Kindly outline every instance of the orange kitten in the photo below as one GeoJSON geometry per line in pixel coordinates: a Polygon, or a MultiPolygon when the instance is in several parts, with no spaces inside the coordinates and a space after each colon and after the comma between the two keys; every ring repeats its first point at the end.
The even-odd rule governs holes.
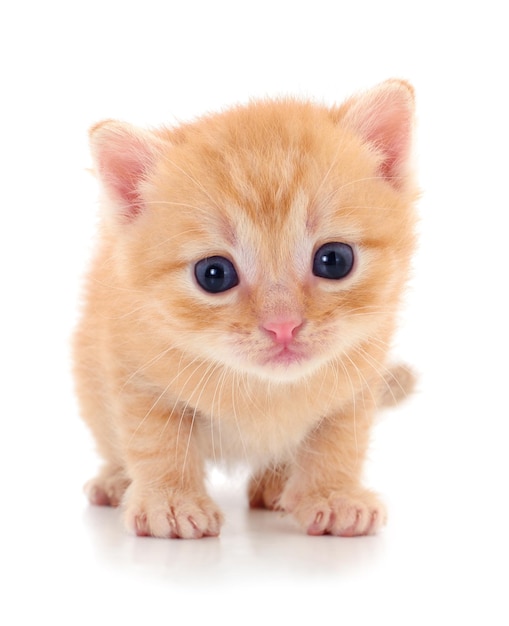
{"type": "Polygon", "coordinates": [[[124,507],[126,527],[138,535],[192,538],[219,534],[223,516],[204,488],[205,461],[247,461],[254,471],[249,490],[250,505],[277,508],[292,514],[307,533],[349,536],[375,533],[385,522],[385,509],[375,494],[361,486],[361,473],[375,411],[403,387],[411,386],[411,375],[401,366],[392,369],[387,360],[398,306],[414,244],[414,202],[417,194],[409,166],[414,103],[412,88],[402,81],[391,80],[332,109],[292,99],[255,102],[172,129],[149,131],[106,120],[91,130],[91,143],[104,203],[99,245],[89,277],[83,317],[75,337],[75,375],[83,416],[93,432],[105,464],[98,477],[86,486],[91,503],[124,507]]]}

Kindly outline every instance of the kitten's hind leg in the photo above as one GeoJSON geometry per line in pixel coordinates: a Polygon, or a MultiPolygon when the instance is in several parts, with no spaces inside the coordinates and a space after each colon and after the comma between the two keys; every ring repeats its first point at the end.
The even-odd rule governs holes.
{"type": "Polygon", "coordinates": [[[278,465],[264,470],[253,476],[249,483],[248,492],[249,504],[251,508],[264,508],[272,510],[277,510],[280,508],[279,503],[279,499],[285,487],[288,476],[288,468],[284,465],[278,465]]]}
{"type": "Polygon", "coordinates": [[[106,463],[97,477],[87,482],[84,487],[85,492],[91,504],[106,506],[119,506],[126,490],[130,483],[122,467],[106,463]]]}
{"type": "Polygon", "coordinates": [[[386,407],[395,406],[412,394],[417,384],[418,377],[415,371],[408,365],[404,363],[397,363],[388,367],[385,372],[381,383],[379,395],[381,402],[381,406],[386,407]]]}

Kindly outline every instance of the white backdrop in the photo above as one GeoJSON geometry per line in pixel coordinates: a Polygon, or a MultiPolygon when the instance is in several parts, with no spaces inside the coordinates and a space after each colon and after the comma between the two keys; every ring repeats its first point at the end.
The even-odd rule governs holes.
{"type": "Polygon", "coordinates": [[[51,619],[53,624],[174,623],[178,613],[181,623],[288,623],[295,617],[331,623],[371,624],[375,618],[395,624],[509,623],[507,600],[508,522],[507,279],[508,62],[507,21],[502,3],[492,0],[479,3],[443,0],[418,3],[394,1],[307,2],[151,1],[33,1],[4,4],[0,10],[0,99],[2,334],[1,534],[0,565],[4,578],[0,617],[4,624],[26,624],[51,619]],[[171,542],[125,537],[116,511],[88,508],[80,487],[97,467],[91,440],[79,419],[70,377],[68,340],[76,318],[79,287],[89,254],[96,222],[96,187],[88,172],[87,128],[101,118],[119,118],[143,125],[172,123],[254,97],[295,94],[332,104],[391,76],[409,79],[416,87],[418,110],[417,152],[422,190],[420,247],[396,351],[422,371],[419,393],[404,406],[385,415],[375,432],[369,478],[390,504],[390,523],[380,537],[349,540],[300,536],[286,519],[247,511],[238,483],[221,482],[215,487],[229,519],[220,540],[171,542]]]}

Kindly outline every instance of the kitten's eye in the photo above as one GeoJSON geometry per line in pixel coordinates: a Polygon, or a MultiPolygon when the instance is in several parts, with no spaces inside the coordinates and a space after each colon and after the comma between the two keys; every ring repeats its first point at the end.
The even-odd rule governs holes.
{"type": "Polygon", "coordinates": [[[194,270],[195,276],[198,283],[204,290],[210,293],[218,293],[226,291],[236,286],[239,282],[238,275],[232,262],[225,258],[220,256],[214,256],[203,259],[196,263],[194,270]]]}
{"type": "Polygon", "coordinates": [[[336,280],[346,277],[352,270],[354,263],[354,255],[353,250],[348,244],[337,242],[332,242],[322,245],[315,254],[313,262],[313,274],[319,277],[336,280]]]}

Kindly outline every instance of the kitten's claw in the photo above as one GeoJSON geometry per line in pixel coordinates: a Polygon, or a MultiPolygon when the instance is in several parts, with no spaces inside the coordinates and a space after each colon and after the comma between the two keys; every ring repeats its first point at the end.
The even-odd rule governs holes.
{"type": "Polygon", "coordinates": [[[145,536],[149,536],[149,532],[148,528],[147,519],[145,514],[138,515],[140,516],[135,516],[134,521],[134,526],[135,534],[140,537],[145,536]]]}
{"type": "Polygon", "coordinates": [[[316,515],[314,520],[312,524],[308,526],[307,530],[307,534],[316,536],[319,535],[326,534],[329,521],[329,516],[325,514],[323,510],[320,510],[316,515]]]}

